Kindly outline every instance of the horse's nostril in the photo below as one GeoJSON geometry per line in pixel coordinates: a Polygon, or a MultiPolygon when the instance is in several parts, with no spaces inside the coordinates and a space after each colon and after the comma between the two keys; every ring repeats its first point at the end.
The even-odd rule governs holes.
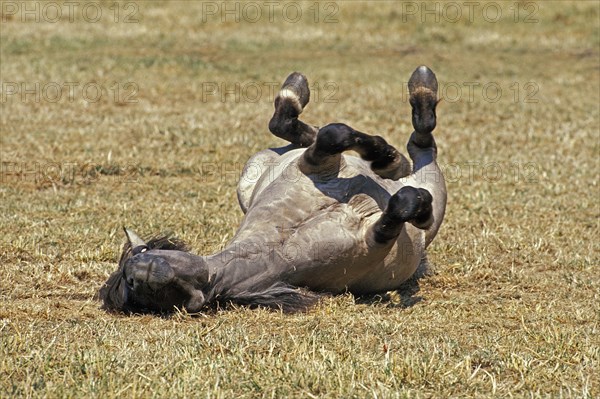
{"type": "Polygon", "coordinates": [[[125,282],[129,288],[133,288],[134,284],[134,279],[132,274],[131,273],[127,273],[124,269],[123,273],[122,278],[125,282]]]}

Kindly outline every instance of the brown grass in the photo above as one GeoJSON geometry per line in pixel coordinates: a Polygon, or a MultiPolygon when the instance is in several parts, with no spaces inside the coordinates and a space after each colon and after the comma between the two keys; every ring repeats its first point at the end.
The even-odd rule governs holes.
{"type": "Polygon", "coordinates": [[[210,18],[204,23],[202,2],[137,2],[139,23],[114,23],[110,2],[102,2],[103,19],[91,24],[78,16],[74,22],[22,21],[21,15],[0,15],[1,146],[0,205],[0,397],[599,397],[600,329],[599,166],[600,43],[598,2],[539,2],[502,2],[504,18],[493,24],[477,13],[474,22],[419,21],[420,13],[403,21],[402,3],[339,3],[338,23],[324,23],[328,3],[320,3],[320,21],[314,23],[313,2],[299,3],[307,17],[294,24],[277,15],[272,23],[265,16],[255,23],[210,18]],[[257,150],[283,143],[266,131],[273,105],[266,89],[295,69],[305,73],[313,85],[313,101],[302,116],[309,123],[345,122],[362,131],[379,134],[403,149],[411,129],[406,81],[415,67],[423,63],[435,70],[446,98],[439,106],[436,135],[450,190],[446,220],[429,253],[437,271],[407,291],[392,294],[389,299],[362,301],[348,295],[326,299],[310,313],[297,315],[241,308],[195,317],[182,313],[166,318],[147,316],[126,317],[103,313],[92,296],[115,266],[122,240],[121,225],[131,226],[144,235],[169,229],[189,242],[195,253],[214,253],[231,238],[241,218],[235,195],[236,180],[246,159],[257,150]],[[77,82],[80,87],[93,82],[109,90],[98,102],[87,102],[81,93],[52,103],[45,95],[6,95],[8,83],[50,88],[49,83],[77,82]],[[266,90],[255,103],[241,92],[240,99],[205,96],[208,83],[227,85],[256,83],[266,90]],[[533,4],[537,23],[522,22],[533,4]],[[125,84],[134,81],[139,91],[128,100],[132,87],[125,84]],[[493,103],[494,87],[500,87],[503,95],[493,103]],[[479,83],[469,99],[468,82],[479,83]],[[513,20],[515,3],[520,10],[518,23],[513,20]],[[480,89],[491,82],[487,99],[480,89]]]}

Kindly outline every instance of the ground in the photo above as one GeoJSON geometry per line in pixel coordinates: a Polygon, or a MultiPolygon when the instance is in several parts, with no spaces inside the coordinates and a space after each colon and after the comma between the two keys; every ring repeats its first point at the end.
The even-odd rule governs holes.
{"type": "Polygon", "coordinates": [[[600,318],[599,174],[600,82],[599,2],[592,1],[562,2],[365,2],[164,2],[28,3],[3,1],[0,18],[1,145],[0,206],[0,397],[439,397],[600,397],[600,318]],[[115,266],[124,238],[121,228],[127,225],[143,235],[169,230],[188,242],[195,253],[208,254],[219,250],[232,237],[242,217],[234,191],[243,163],[258,150],[284,143],[268,133],[274,89],[293,70],[303,71],[311,81],[312,100],[302,117],[309,123],[344,122],[365,133],[380,134],[403,151],[411,128],[406,81],[420,63],[432,67],[441,83],[436,138],[449,192],[446,220],[428,253],[436,272],[401,291],[380,298],[326,297],[309,313],[292,315],[240,308],[197,316],[179,312],[170,317],[113,315],[102,311],[93,296],[115,266]]]}

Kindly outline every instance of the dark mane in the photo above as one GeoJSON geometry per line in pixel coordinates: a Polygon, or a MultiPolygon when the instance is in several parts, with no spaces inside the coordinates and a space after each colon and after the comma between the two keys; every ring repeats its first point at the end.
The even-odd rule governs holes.
{"type": "Polygon", "coordinates": [[[305,289],[295,287],[279,282],[264,290],[255,292],[245,291],[230,295],[225,295],[217,299],[219,302],[224,300],[239,305],[252,307],[260,307],[278,310],[288,313],[302,312],[307,310],[318,302],[320,295],[305,289]]]}
{"type": "MultiPolygon", "coordinates": [[[[125,262],[131,255],[131,245],[128,240],[124,245],[120,256],[118,269],[110,275],[108,279],[100,289],[97,296],[103,303],[102,308],[106,310],[127,310],[127,293],[123,285],[122,275],[125,262]]],[[[189,252],[189,248],[184,241],[172,236],[170,233],[163,233],[152,236],[144,241],[149,249],[175,250],[180,251],[189,252]]]]}
{"type": "MultiPolygon", "coordinates": [[[[172,236],[172,233],[162,233],[150,237],[145,240],[148,249],[176,250],[180,251],[189,252],[189,249],[187,245],[184,241],[172,236]]],[[[122,252],[122,256],[127,253],[131,251],[131,245],[128,241],[124,244],[122,252]]]]}

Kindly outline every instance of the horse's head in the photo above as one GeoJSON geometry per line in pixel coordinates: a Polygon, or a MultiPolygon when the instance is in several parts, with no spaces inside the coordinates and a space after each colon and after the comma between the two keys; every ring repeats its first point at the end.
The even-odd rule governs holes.
{"type": "Polygon", "coordinates": [[[129,312],[162,312],[171,311],[176,307],[185,307],[187,311],[196,312],[200,310],[206,301],[202,289],[207,285],[209,278],[208,270],[202,257],[190,254],[182,241],[166,236],[155,237],[146,242],[130,230],[125,229],[127,241],[123,248],[117,271],[112,274],[98,293],[105,309],[129,312]]]}

